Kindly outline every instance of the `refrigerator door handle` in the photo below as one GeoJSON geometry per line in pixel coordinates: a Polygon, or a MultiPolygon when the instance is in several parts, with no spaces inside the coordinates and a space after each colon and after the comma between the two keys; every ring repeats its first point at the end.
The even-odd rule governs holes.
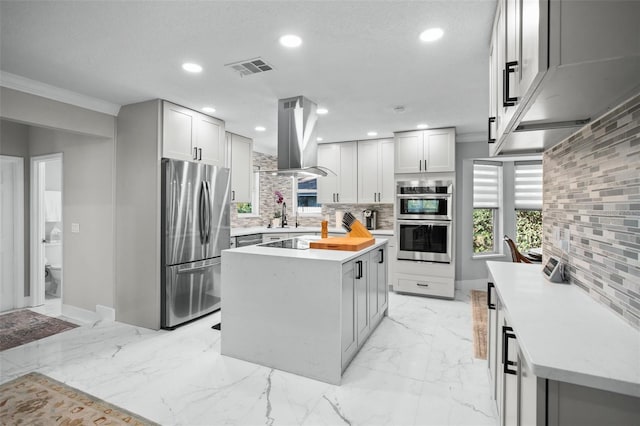
{"type": "Polygon", "coordinates": [[[212,223],[213,222],[212,217],[211,193],[211,183],[208,181],[206,181],[206,203],[207,209],[206,216],[207,220],[206,237],[205,242],[208,243],[211,237],[212,223]]]}
{"type": "Polygon", "coordinates": [[[205,191],[206,190],[204,181],[202,181],[200,187],[199,197],[198,216],[198,220],[200,239],[200,241],[203,245],[205,241],[205,222],[204,224],[205,218],[205,200],[206,196],[205,191]]]}

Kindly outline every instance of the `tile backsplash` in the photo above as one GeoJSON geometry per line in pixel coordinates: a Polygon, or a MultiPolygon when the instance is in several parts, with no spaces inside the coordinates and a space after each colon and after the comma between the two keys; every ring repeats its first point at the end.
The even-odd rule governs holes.
{"type": "MultiPolygon", "coordinates": [[[[236,204],[231,202],[231,227],[240,227],[267,226],[276,211],[282,207],[275,202],[274,192],[278,190],[283,194],[287,209],[288,222],[291,227],[295,226],[295,216],[292,212],[293,203],[292,198],[292,178],[275,176],[268,173],[260,173],[260,216],[246,217],[238,217],[236,204]]],[[[298,216],[298,222],[300,226],[320,226],[320,222],[325,219],[329,221],[329,226],[333,228],[336,224],[335,211],[349,211],[360,220],[362,210],[373,209],[378,211],[378,229],[393,229],[393,204],[379,204],[374,205],[362,204],[333,204],[322,206],[322,214],[311,216],[298,216]]],[[[277,157],[275,156],[254,151],[253,158],[254,170],[264,171],[277,169],[277,157]]]]}
{"type": "Polygon", "coordinates": [[[585,290],[592,297],[626,320],[636,328],[640,328],[640,96],[639,94],[544,153],[543,243],[545,259],[551,254],[568,262],[570,282],[585,290]],[[568,253],[564,253],[555,243],[559,232],[570,240],[568,253]]]}

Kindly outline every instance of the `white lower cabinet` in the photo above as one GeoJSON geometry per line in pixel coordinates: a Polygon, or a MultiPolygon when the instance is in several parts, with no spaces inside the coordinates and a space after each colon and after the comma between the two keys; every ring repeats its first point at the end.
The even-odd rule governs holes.
{"type": "Polygon", "coordinates": [[[342,360],[342,369],[345,369],[359,349],[365,342],[385,314],[388,306],[387,266],[388,250],[386,245],[380,248],[369,252],[343,264],[342,283],[342,336],[341,340],[342,360]]]}
{"type": "Polygon", "coordinates": [[[488,286],[488,296],[487,300],[488,316],[487,339],[489,376],[491,381],[491,395],[495,400],[501,426],[566,426],[637,425],[640,418],[640,399],[632,396],[535,376],[520,346],[517,330],[513,328],[509,319],[508,306],[504,305],[491,281],[488,286]]]}

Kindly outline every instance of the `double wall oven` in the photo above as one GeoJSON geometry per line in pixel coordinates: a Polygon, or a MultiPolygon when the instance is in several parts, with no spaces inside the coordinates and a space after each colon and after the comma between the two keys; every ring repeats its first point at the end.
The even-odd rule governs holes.
{"type": "Polygon", "coordinates": [[[398,237],[398,259],[405,260],[451,263],[452,258],[452,247],[453,217],[452,213],[453,203],[453,185],[451,181],[422,180],[413,180],[411,181],[398,181],[396,195],[396,233],[398,237]]]}

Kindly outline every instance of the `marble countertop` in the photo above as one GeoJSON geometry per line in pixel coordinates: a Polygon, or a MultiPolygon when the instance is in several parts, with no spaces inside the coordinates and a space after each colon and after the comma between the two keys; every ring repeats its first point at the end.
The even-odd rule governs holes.
{"type": "MultiPolygon", "coordinates": [[[[302,249],[304,250],[284,248],[268,247],[260,245],[254,245],[231,249],[223,250],[226,253],[233,253],[255,255],[281,257],[285,257],[293,259],[299,259],[328,261],[344,263],[369,251],[378,248],[387,242],[387,239],[381,238],[376,238],[374,244],[359,251],[325,250],[327,249],[302,249]]],[[[310,235],[305,235],[300,238],[312,240],[320,239],[320,236],[310,235]]]]}
{"type": "Polygon", "coordinates": [[[542,275],[542,267],[538,264],[523,264],[491,261],[487,264],[498,294],[506,307],[506,314],[511,323],[523,354],[536,376],[640,397],[640,332],[595,301],[585,292],[574,285],[549,283],[542,275]]]}
{"type": "MultiPolygon", "coordinates": [[[[231,232],[230,236],[233,237],[254,234],[281,233],[320,233],[321,229],[319,225],[316,227],[299,227],[297,228],[293,227],[277,228],[257,227],[235,228],[231,228],[231,232]]],[[[394,230],[381,230],[374,230],[370,231],[373,235],[388,236],[393,236],[394,230]]],[[[337,233],[344,234],[347,232],[342,228],[328,228],[329,233],[337,233]]]]}

